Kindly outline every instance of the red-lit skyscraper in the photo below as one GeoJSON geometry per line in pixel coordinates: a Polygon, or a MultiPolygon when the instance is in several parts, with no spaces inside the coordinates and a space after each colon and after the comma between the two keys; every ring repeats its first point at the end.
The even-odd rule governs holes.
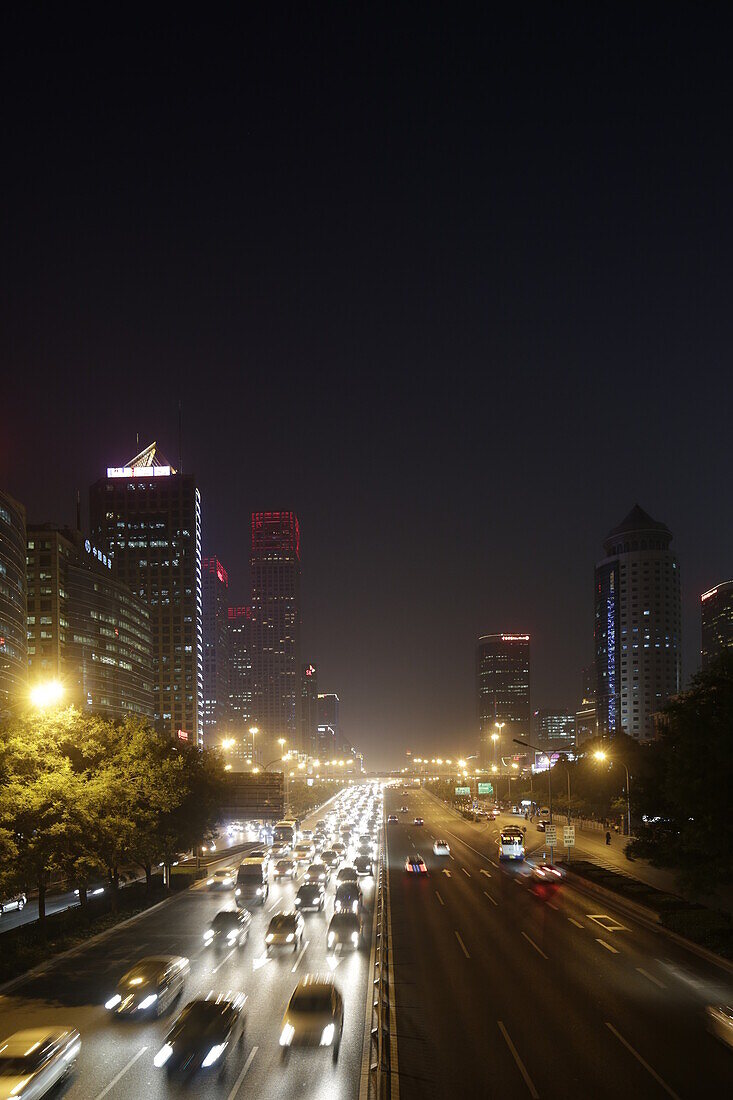
{"type": "Polygon", "coordinates": [[[252,512],[251,525],[252,544],[250,561],[252,590],[253,644],[252,650],[253,718],[258,730],[264,762],[278,755],[277,739],[284,738],[288,749],[299,749],[300,603],[300,536],[298,519],[293,511],[252,512]]]}

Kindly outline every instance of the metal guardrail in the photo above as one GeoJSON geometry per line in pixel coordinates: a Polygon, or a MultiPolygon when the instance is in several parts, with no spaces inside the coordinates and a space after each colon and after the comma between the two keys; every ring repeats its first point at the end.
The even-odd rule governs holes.
{"type": "Polygon", "coordinates": [[[368,1097],[377,1100],[390,1100],[392,1072],[391,1059],[390,1008],[394,991],[390,987],[390,973],[389,958],[391,947],[389,936],[390,932],[387,908],[387,870],[384,844],[380,850],[376,898],[375,902],[377,909],[375,926],[376,945],[372,983],[372,995],[370,1037],[369,1080],[368,1097]]]}

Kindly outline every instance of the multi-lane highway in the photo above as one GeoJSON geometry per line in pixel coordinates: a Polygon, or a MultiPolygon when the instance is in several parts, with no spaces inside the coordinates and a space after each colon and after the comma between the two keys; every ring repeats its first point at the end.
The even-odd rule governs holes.
{"type": "Polygon", "coordinates": [[[325,912],[305,914],[305,935],[301,951],[265,954],[266,926],[274,913],[291,908],[303,871],[295,883],[273,884],[263,909],[254,909],[248,945],[214,958],[204,946],[203,933],[215,913],[234,904],[231,894],[209,892],[202,882],[74,953],[49,964],[46,972],[21,981],[0,997],[0,1038],[14,1031],[47,1022],[77,1026],[82,1034],[82,1048],[76,1072],[60,1093],[71,1100],[151,1100],[178,1091],[152,1062],[178,1009],[164,1018],[139,1023],[112,1019],[103,1007],[121,975],[142,956],[161,953],[186,955],[192,962],[182,1002],[212,991],[240,990],[246,994],[246,1037],[242,1049],[232,1056],[225,1076],[194,1080],[188,1087],[189,1093],[233,1100],[239,1096],[338,1098],[359,1095],[372,922],[373,879],[363,879],[365,943],[360,951],[333,959],[326,956],[326,932],[333,909],[334,882],[328,886],[325,912]],[[345,1024],[339,1060],[334,1064],[328,1050],[294,1050],[287,1063],[282,1063],[279,1042],[283,1012],[299,979],[307,973],[331,973],[344,998],[345,1024]]]}
{"type": "MultiPolygon", "coordinates": [[[[479,1097],[648,1098],[730,1094],[733,1077],[733,1053],[705,1030],[703,1007],[710,1001],[732,1001],[733,976],[646,927],[612,905],[594,899],[565,882],[554,888],[533,883],[527,864],[498,864],[497,845],[500,821],[487,827],[471,824],[426,792],[389,790],[385,798],[385,812],[398,813],[399,822],[386,828],[397,1017],[398,1080],[401,1100],[468,1095],[479,1097]],[[404,873],[405,858],[416,851],[424,857],[430,876],[417,878],[404,873]],[[434,838],[443,836],[451,845],[451,857],[433,856],[434,838]],[[424,817],[424,826],[413,826],[415,816],[424,817]]],[[[528,825],[528,840],[533,843],[534,826],[528,825]]]]}

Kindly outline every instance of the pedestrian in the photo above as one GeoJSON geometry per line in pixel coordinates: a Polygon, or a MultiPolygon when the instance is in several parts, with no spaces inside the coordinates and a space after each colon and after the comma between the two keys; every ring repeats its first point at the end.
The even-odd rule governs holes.
{"type": "Polygon", "coordinates": [[[610,831],[606,831],[606,845],[610,845],[611,843],[611,835],[610,831]]]}

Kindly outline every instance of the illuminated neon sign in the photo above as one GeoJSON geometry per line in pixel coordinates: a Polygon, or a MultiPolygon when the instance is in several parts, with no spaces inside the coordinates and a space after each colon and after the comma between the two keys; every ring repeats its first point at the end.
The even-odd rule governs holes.
{"type": "Polygon", "coordinates": [[[113,467],[107,468],[107,478],[149,478],[166,476],[170,476],[172,471],[170,465],[161,465],[159,466],[135,467],[113,467]]]}
{"type": "Polygon", "coordinates": [[[530,640],[530,636],[528,634],[522,635],[514,635],[502,634],[501,638],[503,642],[527,642],[530,640]]]}
{"type": "Polygon", "coordinates": [[[91,544],[89,539],[86,539],[84,545],[86,552],[94,557],[109,569],[112,569],[112,562],[110,558],[91,544]]]}

